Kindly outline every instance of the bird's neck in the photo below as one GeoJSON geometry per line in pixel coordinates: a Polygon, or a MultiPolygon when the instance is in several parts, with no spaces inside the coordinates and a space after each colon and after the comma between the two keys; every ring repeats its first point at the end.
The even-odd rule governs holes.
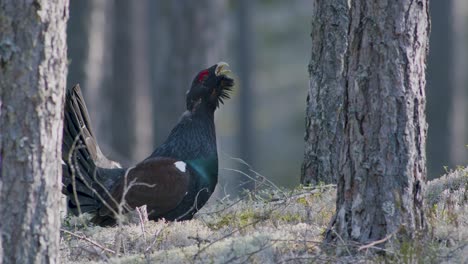
{"type": "Polygon", "coordinates": [[[170,157],[181,160],[210,159],[217,159],[217,154],[216,137],[214,121],[214,112],[210,111],[202,111],[192,112],[186,111],[182,116],[178,124],[173,129],[165,142],[154,151],[151,157],[160,156],[170,157]]]}

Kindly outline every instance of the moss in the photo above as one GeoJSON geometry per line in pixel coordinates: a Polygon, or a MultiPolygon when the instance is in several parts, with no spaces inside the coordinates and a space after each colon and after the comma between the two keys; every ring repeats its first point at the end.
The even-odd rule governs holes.
{"type": "MultiPolygon", "coordinates": [[[[231,262],[264,263],[284,262],[288,259],[295,258],[313,263],[317,260],[321,262],[392,263],[436,263],[441,261],[440,255],[448,262],[463,263],[461,243],[468,240],[468,207],[458,190],[442,189],[434,195],[444,198],[428,207],[428,220],[432,227],[424,238],[389,241],[386,247],[387,253],[385,257],[368,254],[357,254],[342,260],[334,254],[328,255],[320,250],[320,242],[334,212],[336,189],[326,187],[321,189],[299,188],[290,191],[278,190],[270,190],[264,191],[273,199],[264,199],[268,195],[250,194],[240,200],[232,200],[224,199],[222,203],[213,203],[203,208],[193,220],[180,222],[150,221],[144,225],[144,233],[141,226],[133,224],[127,224],[121,227],[104,228],[82,225],[83,219],[74,218],[64,219],[71,231],[81,234],[107,248],[115,249],[116,233],[122,238],[123,244],[119,257],[108,259],[95,253],[96,249],[87,242],[62,233],[61,248],[61,263],[100,263],[104,261],[114,263],[219,263],[231,262]]],[[[443,184],[444,186],[455,186],[452,184],[443,184]]]]}
{"type": "Polygon", "coordinates": [[[305,221],[302,215],[298,213],[286,213],[276,212],[271,215],[271,217],[272,219],[277,220],[284,223],[297,223],[305,221]]]}
{"type": "Polygon", "coordinates": [[[228,214],[225,215],[220,217],[219,221],[212,223],[207,223],[207,224],[211,229],[218,230],[227,226],[231,224],[233,220],[233,216],[234,215],[228,214]]]}
{"type": "Polygon", "coordinates": [[[262,215],[255,212],[251,209],[247,209],[240,212],[230,214],[226,214],[220,215],[220,218],[216,221],[212,223],[207,223],[207,224],[211,229],[215,230],[219,230],[225,227],[230,226],[236,226],[243,227],[253,223],[256,221],[263,219],[262,215]]]}
{"type": "Polygon", "coordinates": [[[296,198],[296,202],[305,206],[308,206],[309,204],[306,198],[307,197],[301,197],[297,199],[296,198]]]}
{"type": "Polygon", "coordinates": [[[318,212],[319,217],[325,221],[325,222],[329,222],[332,217],[334,213],[334,211],[332,210],[322,210],[318,212]]]}
{"type": "Polygon", "coordinates": [[[255,221],[257,218],[253,211],[254,210],[247,209],[249,210],[244,211],[240,213],[238,218],[240,226],[245,226],[255,221]]]}

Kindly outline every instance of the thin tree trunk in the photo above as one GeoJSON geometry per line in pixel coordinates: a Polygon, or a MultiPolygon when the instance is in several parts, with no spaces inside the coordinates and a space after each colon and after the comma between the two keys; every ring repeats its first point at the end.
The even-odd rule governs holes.
{"type": "Polygon", "coordinates": [[[239,112],[239,154],[241,158],[248,162],[251,166],[255,167],[254,163],[253,146],[254,139],[253,138],[253,119],[252,102],[254,97],[253,92],[253,81],[252,76],[254,75],[253,70],[254,66],[253,49],[253,36],[252,32],[253,22],[252,24],[253,1],[247,0],[243,0],[236,2],[239,6],[237,12],[239,26],[238,24],[238,60],[239,86],[241,87],[239,90],[240,99],[239,112]]]}
{"type": "Polygon", "coordinates": [[[135,134],[136,146],[134,152],[135,160],[141,160],[150,154],[153,148],[152,139],[153,134],[152,117],[152,112],[150,84],[151,80],[150,76],[149,49],[149,37],[151,26],[149,23],[149,14],[148,10],[150,6],[150,0],[141,0],[136,4],[132,4],[131,9],[131,65],[132,86],[135,94],[136,106],[134,119],[136,125],[135,134]]]}
{"type": "Polygon", "coordinates": [[[159,40],[153,47],[157,49],[155,56],[157,61],[153,86],[154,138],[156,146],[160,144],[167,136],[170,130],[177,122],[182,112],[186,110],[185,93],[189,88],[194,77],[197,72],[220,61],[223,47],[224,36],[223,23],[224,12],[226,7],[226,0],[202,0],[198,1],[180,0],[160,1],[155,11],[157,18],[156,22],[159,40]]]}
{"type": "Polygon", "coordinates": [[[83,66],[85,69],[85,75],[82,80],[78,80],[82,85],[87,106],[93,127],[100,146],[103,148],[104,153],[112,153],[110,135],[110,129],[112,126],[111,113],[111,98],[112,90],[106,88],[112,86],[112,77],[113,65],[112,54],[113,48],[112,33],[113,2],[107,1],[85,0],[89,2],[86,27],[88,35],[86,36],[88,49],[85,55],[85,62],[83,66]]]}
{"type": "Polygon", "coordinates": [[[103,146],[104,152],[110,154],[109,156],[127,163],[133,160],[143,158],[150,153],[152,146],[151,106],[149,86],[150,80],[148,61],[148,47],[149,41],[147,37],[149,33],[147,11],[149,7],[149,3],[145,1],[131,2],[119,0],[114,2],[108,1],[91,1],[88,26],[89,30],[89,46],[94,48],[88,50],[86,65],[86,74],[84,90],[92,121],[96,128],[98,139],[103,146]]]}
{"type": "Polygon", "coordinates": [[[130,64],[132,66],[131,49],[131,34],[129,21],[131,16],[131,5],[139,4],[133,1],[117,0],[114,5],[113,28],[113,80],[112,85],[106,88],[107,94],[111,99],[110,114],[111,126],[110,137],[110,142],[113,149],[119,157],[121,157],[128,162],[134,159],[134,155],[136,138],[135,137],[136,123],[134,119],[135,115],[135,94],[133,90],[130,64]]]}
{"type": "Polygon", "coordinates": [[[453,80],[452,87],[453,88],[450,118],[450,165],[466,165],[468,158],[468,151],[466,147],[468,143],[468,106],[467,102],[468,98],[468,91],[467,87],[468,81],[468,4],[466,0],[454,0],[452,8],[452,34],[454,38],[452,52],[453,63],[452,80],[453,80]]]}
{"type": "Polygon", "coordinates": [[[338,174],[338,158],[344,134],[344,120],[343,113],[344,91],[346,82],[344,73],[347,53],[347,37],[349,22],[347,1],[341,0],[334,0],[330,1],[314,1],[314,13],[312,17],[312,54],[309,66],[309,72],[310,78],[307,99],[305,145],[305,152],[301,175],[301,183],[314,185],[320,182],[327,183],[336,183],[336,178],[338,174]]]}
{"type": "Polygon", "coordinates": [[[428,58],[427,77],[427,118],[429,126],[427,146],[428,170],[428,179],[432,179],[438,177],[444,173],[444,166],[449,165],[450,155],[450,141],[449,137],[450,133],[450,107],[452,98],[453,82],[452,78],[453,66],[451,49],[453,48],[453,35],[450,29],[451,19],[451,12],[453,4],[453,0],[446,0],[442,1],[431,1],[431,6],[430,11],[431,17],[434,22],[431,31],[430,43],[431,51],[428,58]]]}
{"type": "Polygon", "coordinates": [[[0,5],[0,116],[0,167],[0,262],[7,263],[58,263],[60,218],[59,211],[61,180],[61,139],[64,92],[66,84],[67,63],[66,48],[66,24],[68,17],[68,1],[60,0],[37,0],[32,2],[13,0],[1,0],[0,5]]]}
{"type": "MultiPolygon", "coordinates": [[[[313,55],[324,58],[327,75],[342,81],[335,86],[326,86],[320,95],[311,94],[308,100],[320,100],[316,103],[326,105],[322,112],[314,113],[328,118],[329,111],[342,112],[343,117],[344,133],[342,141],[334,143],[340,146],[339,153],[334,150],[332,159],[338,159],[337,170],[337,211],[331,225],[335,232],[327,231],[327,240],[333,240],[339,237],[345,241],[353,240],[362,243],[378,240],[397,232],[405,233],[409,237],[414,237],[416,231],[425,228],[422,200],[422,191],[426,174],[425,145],[427,125],[425,119],[425,71],[429,29],[428,0],[415,2],[407,0],[402,2],[358,0],[326,2],[315,0],[315,14],[321,23],[313,23],[313,32],[324,30],[325,34],[336,34],[335,38],[340,40],[332,43],[319,40],[321,34],[313,35],[313,55]],[[328,32],[324,24],[339,28],[334,31],[328,32]],[[330,107],[325,101],[340,99],[339,103],[332,103],[330,107]],[[338,95],[330,97],[325,95],[334,93],[338,95]],[[345,49],[346,53],[340,56],[345,49]]],[[[339,114],[327,122],[341,124],[339,114]]],[[[317,74],[312,63],[311,75],[317,74]]],[[[327,129],[324,134],[330,133],[327,129]]]]}
{"type": "Polygon", "coordinates": [[[88,37],[90,29],[92,29],[88,24],[90,10],[92,2],[88,0],[82,0],[78,1],[70,1],[70,17],[67,28],[67,35],[68,57],[69,61],[67,83],[67,87],[71,87],[78,83],[83,84],[86,74],[85,62],[89,47],[88,42],[88,37]]]}

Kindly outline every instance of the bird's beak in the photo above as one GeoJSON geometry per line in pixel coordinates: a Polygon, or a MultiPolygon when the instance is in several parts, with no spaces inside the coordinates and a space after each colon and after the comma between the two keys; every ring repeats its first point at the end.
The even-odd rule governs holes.
{"type": "Polygon", "coordinates": [[[225,62],[220,62],[216,64],[218,65],[217,66],[215,70],[215,75],[217,76],[224,75],[231,72],[228,67],[230,66],[225,62]]]}

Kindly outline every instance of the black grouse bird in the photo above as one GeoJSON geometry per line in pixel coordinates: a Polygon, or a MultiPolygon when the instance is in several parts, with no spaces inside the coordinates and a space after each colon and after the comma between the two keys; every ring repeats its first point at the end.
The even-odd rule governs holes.
{"type": "Polygon", "coordinates": [[[101,151],[93,134],[84,100],[78,85],[67,91],[66,96],[62,151],[63,170],[62,191],[68,198],[68,207],[74,214],[89,213],[93,215],[92,222],[102,226],[115,225],[119,207],[124,213],[146,204],[149,219],[184,220],[190,219],[207,201],[213,192],[218,181],[218,160],[214,119],[214,111],[224,99],[228,99],[234,84],[234,80],[225,75],[230,72],[226,63],[221,62],[198,73],[186,95],[186,110],[182,115],[179,122],[173,129],[167,139],[147,158],[133,167],[123,168],[117,163],[106,158],[101,151]]]}

